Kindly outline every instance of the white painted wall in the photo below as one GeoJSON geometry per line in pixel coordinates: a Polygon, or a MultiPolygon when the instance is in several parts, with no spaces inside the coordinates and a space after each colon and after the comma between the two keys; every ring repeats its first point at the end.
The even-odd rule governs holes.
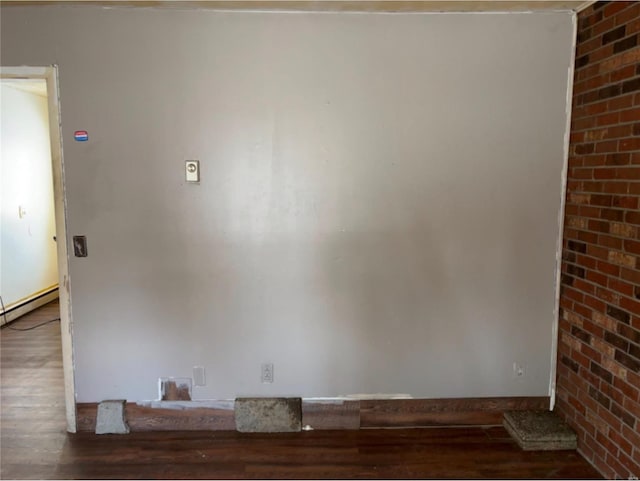
{"type": "Polygon", "coordinates": [[[571,53],[572,17],[567,13],[513,14],[287,14],[78,7],[5,7],[2,12],[2,62],[6,65],[59,64],[69,235],[87,235],[89,257],[71,261],[77,394],[79,403],[118,398],[137,400],[156,398],[158,376],[190,377],[195,364],[207,368],[207,387],[194,389],[196,398],[229,398],[241,395],[333,396],[360,393],[402,393],[426,397],[548,395],[554,299],[555,259],[561,189],[567,79],[571,53]],[[202,184],[188,186],[183,180],[185,159],[201,160],[202,184]],[[275,384],[260,384],[260,362],[275,364],[275,384]],[[89,130],[90,142],[74,143],[73,130],[89,130]],[[526,365],[524,378],[513,378],[513,361],[526,365]]]}
{"type": "Polygon", "coordinates": [[[46,90],[43,79],[44,96],[28,91],[33,86],[33,82],[9,81],[0,82],[0,114],[1,118],[0,155],[0,294],[7,309],[48,288],[55,287],[58,281],[56,247],[53,237],[56,233],[53,200],[53,189],[46,90]]]}

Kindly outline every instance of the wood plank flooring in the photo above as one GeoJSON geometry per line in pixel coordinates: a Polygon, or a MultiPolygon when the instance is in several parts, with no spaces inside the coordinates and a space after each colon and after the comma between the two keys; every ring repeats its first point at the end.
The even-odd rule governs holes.
{"type": "MultiPolygon", "coordinates": [[[[245,434],[234,432],[188,432],[134,433],[124,436],[83,433],[73,435],[65,433],[63,382],[62,377],[59,324],[55,323],[26,333],[1,329],[1,415],[0,478],[5,479],[257,479],[446,478],[600,478],[599,474],[575,451],[522,452],[502,427],[405,429],[365,429],[357,431],[317,431],[282,434],[245,434]]],[[[53,302],[15,322],[14,327],[27,327],[57,316],[57,302],[53,302]]]]}

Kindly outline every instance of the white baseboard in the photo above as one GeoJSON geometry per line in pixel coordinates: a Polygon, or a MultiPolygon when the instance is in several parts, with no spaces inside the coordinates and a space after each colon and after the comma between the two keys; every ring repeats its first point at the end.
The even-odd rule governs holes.
{"type": "Polygon", "coordinates": [[[0,325],[10,322],[58,298],[59,296],[58,288],[57,286],[48,292],[41,294],[34,298],[25,302],[19,306],[10,308],[7,310],[6,315],[4,312],[0,313],[0,325]]]}

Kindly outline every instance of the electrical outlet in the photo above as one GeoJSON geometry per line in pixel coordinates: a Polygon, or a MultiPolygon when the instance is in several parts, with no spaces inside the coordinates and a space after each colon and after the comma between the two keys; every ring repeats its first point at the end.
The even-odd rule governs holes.
{"type": "Polygon", "coordinates": [[[274,381],[274,368],[273,363],[262,363],[261,368],[261,379],[262,383],[273,383],[274,381]]]}
{"type": "Polygon", "coordinates": [[[194,385],[197,386],[205,386],[206,384],[205,372],[205,368],[201,366],[194,366],[193,369],[193,375],[194,385]]]}
{"type": "Polygon", "coordinates": [[[525,375],[525,365],[517,362],[513,362],[513,374],[514,378],[519,379],[524,377],[525,375]]]}
{"type": "Polygon", "coordinates": [[[186,160],[185,163],[185,181],[192,183],[200,183],[200,162],[197,160],[186,160]]]}

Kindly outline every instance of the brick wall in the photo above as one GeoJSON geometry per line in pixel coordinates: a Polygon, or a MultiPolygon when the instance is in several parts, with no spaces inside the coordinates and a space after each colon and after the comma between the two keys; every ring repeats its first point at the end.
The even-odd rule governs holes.
{"type": "Polygon", "coordinates": [[[580,452],[608,478],[640,476],[640,110],[640,2],[598,2],[579,14],[563,250],[558,353],[557,409],[578,432],[580,452]]]}

